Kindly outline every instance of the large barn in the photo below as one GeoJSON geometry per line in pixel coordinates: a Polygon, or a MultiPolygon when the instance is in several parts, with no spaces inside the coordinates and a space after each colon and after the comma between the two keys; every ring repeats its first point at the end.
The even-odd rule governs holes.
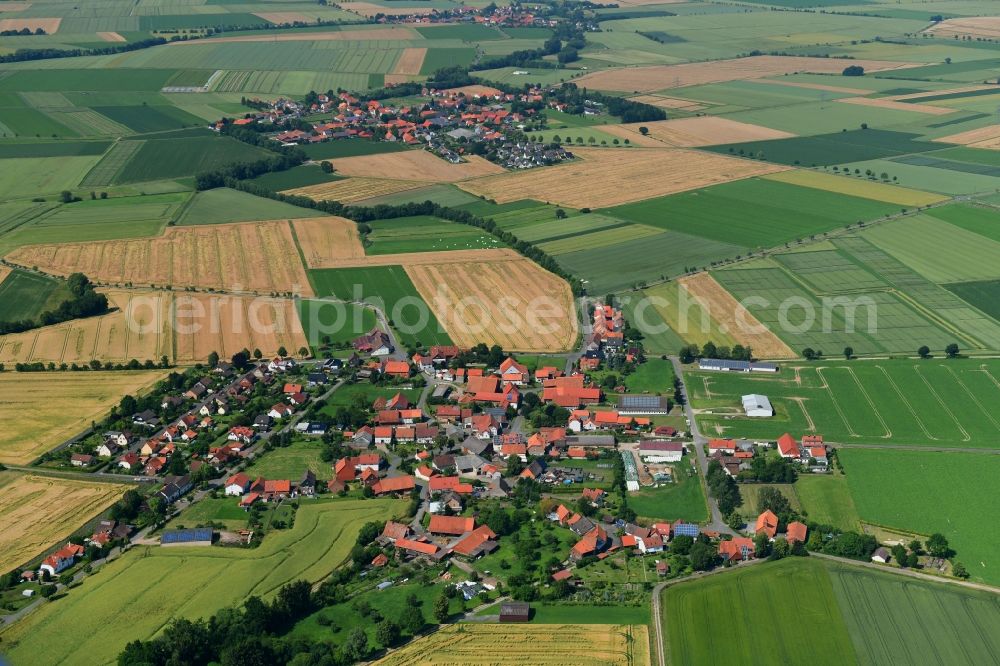
{"type": "Polygon", "coordinates": [[[774,416],[774,410],[767,396],[756,394],[742,395],[742,402],[745,412],[748,417],[757,417],[764,418],[774,416]]]}

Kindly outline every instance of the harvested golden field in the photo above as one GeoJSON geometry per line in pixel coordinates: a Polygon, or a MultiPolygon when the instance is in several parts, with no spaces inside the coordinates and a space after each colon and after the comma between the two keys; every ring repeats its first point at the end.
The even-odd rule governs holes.
{"type": "Polygon", "coordinates": [[[274,355],[282,345],[293,353],[307,344],[292,299],[187,293],[112,290],[107,292],[115,311],[106,315],[73,321],[0,337],[0,363],[47,362],[85,365],[94,360],[122,363],[133,360],[158,362],[163,355],[181,364],[204,362],[213,350],[223,356],[231,356],[242,349],[260,349],[264,355],[274,355]]]}
{"type": "Polygon", "coordinates": [[[175,295],[172,305],[170,325],[174,332],[177,362],[204,362],[213,351],[224,357],[230,357],[243,349],[260,349],[264,356],[274,356],[280,347],[295,355],[300,348],[308,346],[293,300],[264,297],[248,297],[189,293],[175,295]]]}
{"type": "MultiPolygon", "coordinates": [[[[574,80],[579,86],[602,90],[633,92],[643,92],[746,79],[756,79],[799,72],[818,73],[840,73],[845,66],[843,61],[837,59],[790,56],[753,56],[745,58],[673,65],[661,65],[614,68],[592,73],[574,80]]],[[[850,64],[863,66],[867,72],[881,71],[916,66],[910,63],[872,60],[852,60],[850,64]]]]}
{"type": "Polygon", "coordinates": [[[291,24],[297,22],[309,24],[314,22],[315,18],[301,12],[291,11],[285,11],[283,12],[254,12],[254,15],[275,24],[291,24]]]}
{"type": "Polygon", "coordinates": [[[167,373],[162,370],[149,371],[77,372],[0,373],[0,416],[5,426],[0,432],[0,463],[25,464],[84,429],[92,420],[102,416],[126,394],[134,394],[148,387],[167,373]]]}
{"type": "Polygon", "coordinates": [[[836,175],[815,171],[799,169],[767,175],[765,179],[779,181],[801,186],[905,206],[924,206],[949,200],[947,196],[863,179],[836,175]]]}
{"type": "Polygon", "coordinates": [[[426,186],[425,182],[407,181],[378,178],[349,178],[283,191],[284,194],[304,196],[316,200],[339,201],[343,203],[351,203],[371,198],[389,195],[426,186]]]}
{"type": "Polygon", "coordinates": [[[427,48],[405,48],[395,64],[391,74],[413,76],[419,75],[427,52],[427,48]]]}
{"type": "MultiPolygon", "coordinates": [[[[299,41],[369,41],[373,40],[390,41],[404,41],[421,39],[420,35],[411,29],[403,27],[387,27],[368,30],[348,30],[324,32],[274,33],[255,35],[246,35],[212,38],[206,41],[214,44],[236,42],[276,42],[299,41]]],[[[173,46],[191,43],[183,41],[170,42],[173,46]]]]}
{"type": "Polygon", "coordinates": [[[125,37],[117,32],[96,32],[97,36],[103,41],[110,42],[126,42],[127,40],[125,37]]]}
{"type": "MultiPolygon", "coordinates": [[[[340,7],[345,10],[359,14],[366,17],[372,17],[379,13],[386,14],[388,10],[386,6],[361,1],[353,2],[352,1],[339,3],[340,7]]],[[[422,6],[410,6],[408,7],[391,7],[391,15],[396,16],[401,16],[408,15],[419,16],[431,14],[436,12],[437,8],[422,6]]]]}
{"type": "Polygon", "coordinates": [[[363,258],[365,254],[355,222],[345,218],[333,217],[300,219],[292,222],[296,238],[307,266],[312,267],[326,260],[353,259],[363,258]]]}
{"type": "Polygon", "coordinates": [[[12,269],[3,265],[0,265],[0,282],[1,284],[12,271],[12,269]]]}
{"type": "Polygon", "coordinates": [[[901,111],[907,111],[927,114],[930,115],[943,115],[954,113],[957,109],[935,106],[928,104],[908,103],[889,98],[850,97],[838,99],[837,102],[901,111]]]}
{"type": "Polygon", "coordinates": [[[1000,38],[1000,17],[992,16],[981,16],[977,17],[952,18],[939,22],[927,28],[924,32],[931,33],[937,36],[950,38],[957,37],[965,37],[993,39],[1000,38]]]}
{"type": "Polygon", "coordinates": [[[985,127],[938,138],[933,140],[938,142],[962,145],[983,149],[1000,150],[1000,125],[991,125],[985,127]]]}
{"type": "Polygon", "coordinates": [[[498,248],[436,251],[360,256],[355,258],[335,257],[336,251],[331,248],[326,250],[321,245],[316,245],[312,254],[307,256],[307,267],[311,269],[316,268],[344,268],[398,265],[449,264],[455,263],[501,261],[520,258],[520,254],[509,248],[498,248]]]}
{"type": "Polygon", "coordinates": [[[50,35],[55,34],[59,29],[62,18],[9,18],[7,19],[0,19],[0,31],[15,30],[19,31],[27,28],[33,32],[40,28],[50,35]]]}
{"type": "Polygon", "coordinates": [[[642,137],[639,131],[640,126],[648,128],[647,139],[651,138],[663,144],[674,147],[692,147],[786,138],[796,136],[788,132],[714,116],[700,116],[696,117],[602,127],[606,132],[615,127],[619,127],[622,133],[612,132],[619,136],[631,138],[634,144],[636,136],[642,137]]]}
{"type": "Polygon", "coordinates": [[[751,348],[755,356],[766,359],[793,358],[798,355],[761,323],[708,273],[700,273],[692,276],[682,278],[677,281],[712,319],[717,324],[717,328],[730,336],[738,343],[751,348]]]}
{"type": "Polygon", "coordinates": [[[576,341],[578,331],[571,289],[565,281],[520,255],[502,258],[498,255],[495,259],[445,264],[435,262],[402,264],[411,280],[456,345],[469,348],[480,342],[500,345],[505,349],[527,352],[560,352],[572,348],[576,341]]]}
{"type": "Polygon", "coordinates": [[[10,262],[58,275],[81,271],[97,283],[108,285],[144,285],[207,288],[258,293],[295,292],[313,295],[287,221],[261,222],[167,228],[163,236],[124,240],[23,246],[5,257],[10,262]]]}
{"type": "Polygon", "coordinates": [[[819,90],[831,92],[855,95],[864,95],[869,94],[873,91],[857,88],[852,88],[822,84],[793,81],[787,81],[779,79],[751,79],[751,82],[770,85],[780,85],[799,88],[819,90]]]}
{"type": "Polygon", "coordinates": [[[631,101],[652,105],[660,108],[669,109],[682,110],[692,112],[698,111],[707,107],[704,103],[676,97],[666,97],[654,95],[638,95],[630,98],[631,101]]]}
{"type": "Polygon", "coordinates": [[[17,12],[26,10],[31,7],[32,2],[21,2],[11,1],[9,2],[0,2],[0,13],[7,12],[17,12]]]}
{"type": "Polygon", "coordinates": [[[519,666],[523,664],[591,666],[648,666],[651,662],[647,627],[643,625],[499,624],[476,623],[446,626],[429,636],[415,640],[373,664],[380,666],[424,666],[461,664],[465,666],[519,666]]]}
{"type": "Polygon", "coordinates": [[[0,472],[0,521],[5,527],[0,533],[0,572],[5,572],[24,564],[67,539],[72,533],[119,499],[129,487],[122,484],[100,483],[8,472],[0,472]]]}
{"type": "Polygon", "coordinates": [[[467,162],[456,164],[451,163],[425,150],[408,150],[408,151],[341,158],[330,160],[339,174],[358,177],[396,179],[405,181],[444,182],[454,182],[477,177],[504,172],[503,168],[478,156],[467,156],[467,162]]]}
{"type": "Polygon", "coordinates": [[[483,85],[475,84],[446,89],[441,92],[451,96],[457,96],[462,95],[473,98],[482,97],[492,97],[503,92],[495,88],[483,85]]]}
{"type": "Polygon", "coordinates": [[[634,149],[573,148],[573,152],[579,159],[556,166],[504,174],[459,183],[459,187],[477,195],[482,195],[502,203],[528,198],[575,207],[603,208],[764,174],[787,170],[789,167],[682,149],[634,149]]]}
{"type": "Polygon", "coordinates": [[[996,85],[970,85],[959,87],[913,93],[891,96],[887,98],[899,101],[904,100],[920,99],[926,97],[975,92],[982,90],[991,90],[1000,92],[996,85]]]}
{"type": "Polygon", "coordinates": [[[106,292],[114,311],[107,315],[74,320],[21,333],[0,336],[0,362],[10,364],[21,362],[43,362],[88,364],[91,360],[126,362],[132,359],[158,361],[162,356],[173,357],[173,344],[172,329],[166,325],[169,316],[170,294],[153,292],[131,292],[111,290],[106,292]]]}

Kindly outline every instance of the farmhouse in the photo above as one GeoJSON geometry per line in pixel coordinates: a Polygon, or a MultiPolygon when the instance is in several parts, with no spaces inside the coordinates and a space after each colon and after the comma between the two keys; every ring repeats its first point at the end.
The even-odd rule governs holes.
{"type": "Polygon", "coordinates": [[[85,552],[83,546],[71,543],[67,543],[64,547],[45,558],[39,568],[39,575],[46,571],[50,576],[54,576],[60,572],[70,567],[74,562],[76,557],[82,556],[85,552]]]}
{"type": "Polygon", "coordinates": [[[355,339],[352,344],[357,351],[375,356],[389,356],[394,350],[390,337],[384,332],[376,328],[374,328],[366,334],[355,339]]]}
{"type": "Polygon", "coordinates": [[[475,527],[475,520],[471,517],[455,517],[439,515],[435,515],[431,517],[428,529],[432,534],[453,535],[461,535],[472,531],[475,527]]]}
{"type": "Polygon", "coordinates": [[[731,562],[745,561],[754,558],[755,549],[753,540],[745,537],[734,537],[733,539],[721,541],[718,548],[719,555],[726,561],[731,562]]]}
{"type": "Polygon", "coordinates": [[[777,439],[777,444],[780,456],[787,459],[797,459],[801,458],[801,452],[797,442],[790,434],[786,433],[777,439]]]}
{"type": "Polygon", "coordinates": [[[742,403],[746,416],[755,418],[762,417],[770,417],[774,416],[774,410],[767,396],[756,394],[742,395],[742,403]]]}
{"type": "Polygon", "coordinates": [[[251,484],[250,478],[244,473],[241,472],[229,477],[225,484],[225,494],[228,496],[242,496],[249,488],[251,484]]]}
{"type": "Polygon", "coordinates": [[[372,489],[375,495],[402,494],[408,493],[415,488],[415,481],[413,476],[401,476],[382,479],[373,485],[372,489]]]}
{"type": "Polygon", "coordinates": [[[496,535],[488,526],[482,525],[463,538],[451,548],[451,553],[460,555],[469,559],[474,559],[490,553],[496,550],[500,545],[495,541],[496,535]]]}
{"type": "Polygon", "coordinates": [[[681,461],[684,450],[683,444],[675,442],[670,442],[654,440],[643,440],[639,446],[639,451],[640,457],[644,462],[661,463],[672,463],[681,461]]]}
{"type": "Polygon", "coordinates": [[[761,363],[737,360],[719,359],[703,358],[698,361],[699,370],[712,371],[735,372],[759,372],[776,373],[779,369],[777,365],[772,363],[761,363]]]}
{"type": "Polygon", "coordinates": [[[754,530],[755,534],[765,533],[769,540],[773,540],[777,532],[778,526],[778,518],[771,510],[766,510],[758,516],[754,530]]]}

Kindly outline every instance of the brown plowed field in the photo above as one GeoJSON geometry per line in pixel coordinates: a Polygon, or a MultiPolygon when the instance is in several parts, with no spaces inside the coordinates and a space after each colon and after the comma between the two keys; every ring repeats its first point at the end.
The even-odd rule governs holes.
{"type": "Polygon", "coordinates": [[[8,18],[6,19],[0,19],[0,31],[15,30],[19,31],[27,28],[33,32],[41,28],[49,35],[55,34],[59,29],[62,18],[8,18]]]}
{"type": "Polygon", "coordinates": [[[504,173],[503,168],[478,156],[468,156],[468,162],[453,164],[424,150],[408,150],[408,151],[342,158],[331,160],[339,174],[358,177],[395,179],[408,181],[443,182],[454,182],[486,175],[504,173]]]}
{"type": "Polygon", "coordinates": [[[719,328],[729,334],[738,343],[751,348],[757,357],[771,359],[796,357],[795,353],[773,333],[768,330],[708,273],[700,273],[693,276],[682,278],[678,281],[685,289],[717,323],[719,328]]]}
{"type": "MultiPolygon", "coordinates": [[[[756,79],[799,72],[818,73],[840,73],[846,65],[840,59],[790,56],[753,56],[745,58],[673,65],[661,65],[615,68],[592,73],[574,80],[577,85],[600,90],[632,92],[648,92],[681,87],[748,79],[756,79]]],[[[851,60],[850,64],[863,66],[867,72],[882,71],[917,66],[911,63],[871,60],[851,60]]]]}
{"type": "Polygon", "coordinates": [[[283,293],[297,290],[305,295],[312,294],[287,220],[219,225],[168,228],[161,237],[123,240],[26,246],[17,249],[6,257],[10,262],[59,275],[81,271],[98,283],[116,285],[145,285],[206,288],[264,293],[283,293]]]}
{"type": "Polygon", "coordinates": [[[783,170],[789,167],[733,158],[716,154],[679,149],[624,149],[574,148],[573,152],[579,159],[549,168],[509,173],[458,183],[462,189],[504,203],[524,199],[533,199],[575,207],[603,208],[783,170]]]}
{"type": "Polygon", "coordinates": [[[967,36],[977,38],[995,39],[1000,38],[1000,17],[992,16],[953,18],[939,22],[926,29],[925,32],[932,33],[937,36],[950,38],[967,36]]]}
{"type": "Polygon", "coordinates": [[[934,139],[936,142],[964,145],[977,148],[995,150],[1000,150],[1000,125],[991,125],[986,127],[981,128],[934,139]]]}

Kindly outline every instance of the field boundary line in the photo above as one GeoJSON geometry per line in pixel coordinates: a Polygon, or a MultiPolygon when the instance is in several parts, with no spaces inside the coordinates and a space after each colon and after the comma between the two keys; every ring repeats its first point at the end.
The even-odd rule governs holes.
{"type": "Polygon", "coordinates": [[[853,368],[847,366],[846,368],[857,386],[868,402],[876,416],[880,422],[886,433],[886,434],[881,437],[884,439],[890,439],[892,436],[892,432],[885,421],[869,394],[867,390],[860,381],[853,368]]]}
{"type": "Polygon", "coordinates": [[[915,365],[913,367],[916,373],[921,379],[928,389],[934,396],[943,409],[952,419],[964,437],[963,441],[971,441],[971,437],[964,427],[952,411],[946,404],[933,386],[921,372],[919,366],[915,365]]]}
{"type": "Polygon", "coordinates": [[[883,366],[879,365],[878,368],[886,378],[897,394],[905,405],[928,439],[937,441],[939,439],[930,433],[926,426],[896,383],[887,372],[883,366]]]}
{"type": "Polygon", "coordinates": [[[789,399],[798,404],[801,411],[808,424],[808,430],[812,432],[816,432],[816,426],[811,416],[804,405],[805,398],[801,397],[793,397],[789,399]]]}
{"type": "Polygon", "coordinates": [[[961,380],[951,367],[945,365],[945,368],[962,388],[974,403],[984,414],[997,429],[1000,429],[1000,424],[984,407],[980,401],[968,387],[961,380]]]}
{"type": "Polygon", "coordinates": [[[846,427],[849,434],[853,437],[860,437],[860,435],[856,432],[848,421],[827,380],[821,371],[827,368],[821,367],[817,367],[816,372],[824,382],[824,386],[831,401],[846,427]]]}

